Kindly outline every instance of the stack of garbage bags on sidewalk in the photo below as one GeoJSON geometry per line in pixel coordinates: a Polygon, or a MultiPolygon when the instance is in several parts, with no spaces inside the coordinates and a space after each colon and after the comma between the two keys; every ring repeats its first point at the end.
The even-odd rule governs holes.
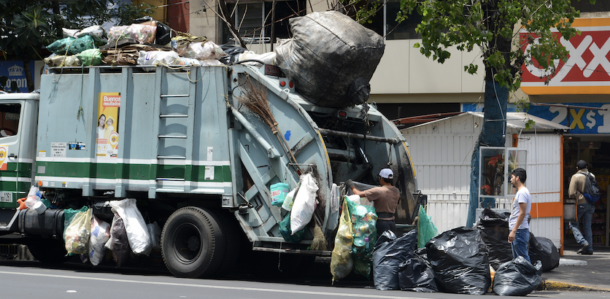
{"type": "Polygon", "coordinates": [[[93,210],[85,206],[78,210],[70,209],[64,210],[64,237],[66,250],[69,255],[80,255],[82,261],[97,265],[106,257],[107,250],[112,251],[112,257],[118,267],[125,265],[129,260],[132,253],[136,255],[149,255],[153,248],[159,248],[161,229],[156,222],[147,225],[137,207],[135,199],[126,199],[106,202],[114,214],[111,225],[92,214],[93,210]]]}
{"type": "Polygon", "coordinates": [[[176,66],[208,66],[223,65],[219,60],[227,55],[221,47],[203,37],[198,37],[185,33],[179,33],[174,37],[174,31],[167,25],[148,17],[133,20],[131,25],[111,27],[108,31],[98,25],[92,26],[82,29],[63,29],[63,38],[48,45],[47,49],[54,54],[43,60],[48,67],[67,67],[107,65],[176,66]]]}
{"type": "MultiPolygon", "coordinates": [[[[399,290],[421,292],[441,292],[462,294],[481,295],[492,291],[498,295],[523,296],[533,292],[542,282],[541,274],[545,271],[549,271],[558,265],[559,258],[558,251],[550,240],[531,236],[529,252],[531,263],[521,256],[513,260],[510,244],[508,242],[508,223],[505,217],[490,210],[485,210],[475,228],[460,227],[449,230],[432,237],[421,235],[422,231],[430,231],[436,228],[418,226],[420,230],[414,229],[399,237],[388,231],[384,232],[375,245],[373,256],[374,285],[378,290],[399,290]],[[425,241],[425,246],[418,248],[421,236],[425,241]]],[[[432,225],[431,220],[421,208],[419,218],[424,219],[427,226],[432,225]]]]}

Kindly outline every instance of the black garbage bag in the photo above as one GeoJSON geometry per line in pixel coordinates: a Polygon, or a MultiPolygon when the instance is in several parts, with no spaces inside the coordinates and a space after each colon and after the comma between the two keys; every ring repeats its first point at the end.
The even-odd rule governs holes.
{"type": "Polygon", "coordinates": [[[401,264],[414,256],[414,252],[417,248],[417,230],[412,230],[398,239],[393,232],[389,231],[384,232],[377,242],[373,252],[373,261],[374,281],[375,287],[379,290],[396,290],[400,289],[398,273],[401,264]]]}
{"type": "Polygon", "coordinates": [[[459,227],[444,232],[430,240],[426,245],[426,250],[428,259],[435,274],[435,279],[440,291],[451,293],[479,295],[483,295],[489,288],[491,284],[491,276],[490,272],[487,246],[484,243],[478,230],[465,227],[459,227]]]}
{"type": "Polygon", "coordinates": [[[493,287],[493,291],[497,294],[503,296],[525,296],[529,294],[537,288],[542,283],[542,279],[539,272],[542,266],[540,261],[537,262],[535,266],[533,265],[524,258],[520,256],[515,259],[515,260],[502,264],[496,272],[495,275],[493,287]]]}
{"type": "Polygon", "coordinates": [[[559,265],[560,258],[558,249],[550,239],[542,237],[536,237],[530,232],[529,246],[529,250],[528,252],[531,262],[535,264],[537,260],[542,262],[542,271],[547,272],[552,270],[558,267],[559,265]]]}
{"type": "Polygon", "coordinates": [[[481,218],[477,224],[476,227],[479,232],[489,251],[489,260],[490,264],[494,269],[498,269],[503,263],[513,260],[512,247],[510,243],[508,243],[508,237],[510,233],[507,220],[499,218],[491,218],[485,219],[481,218]]]}
{"type": "Polygon", "coordinates": [[[510,216],[510,212],[504,212],[500,213],[489,208],[486,208],[481,212],[480,219],[496,218],[499,219],[503,219],[508,220],[510,216]]]}
{"type": "MultiPolygon", "coordinates": [[[[167,25],[156,20],[157,27],[156,32],[155,44],[162,45],[166,45],[170,43],[173,36],[172,29],[167,25]]],[[[132,24],[138,24],[150,21],[155,21],[151,16],[147,16],[132,20],[132,24]]]]}
{"type": "Polygon", "coordinates": [[[219,59],[220,62],[226,65],[230,65],[238,61],[239,61],[239,56],[246,51],[248,50],[246,49],[238,46],[228,45],[220,45],[221,48],[227,55],[219,59]]]}
{"type": "Polygon", "coordinates": [[[334,108],[341,108],[365,103],[368,99],[370,94],[370,87],[369,82],[383,55],[385,47],[383,37],[368,29],[344,14],[334,11],[310,13],[305,16],[292,18],[289,21],[293,38],[280,43],[275,49],[277,66],[283,71],[286,76],[295,82],[297,91],[309,101],[319,106],[334,108]]]}
{"type": "Polygon", "coordinates": [[[428,263],[421,257],[417,256],[406,261],[400,265],[399,274],[399,283],[400,289],[404,291],[427,292],[438,292],[438,288],[435,280],[435,276],[434,272],[428,263]]]}

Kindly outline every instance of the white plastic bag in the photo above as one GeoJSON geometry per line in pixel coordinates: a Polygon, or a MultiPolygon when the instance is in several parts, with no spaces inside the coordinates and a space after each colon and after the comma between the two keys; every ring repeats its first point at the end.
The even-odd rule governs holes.
{"type": "Polygon", "coordinates": [[[196,59],[190,58],[185,58],[181,57],[177,59],[174,62],[175,65],[186,66],[200,66],[202,65],[200,61],[196,59]]]}
{"type": "Polygon", "coordinates": [[[78,33],[81,31],[78,29],[72,29],[62,28],[63,36],[64,38],[69,37],[71,37],[76,38],[78,33]]]}
{"type": "Polygon", "coordinates": [[[35,204],[40,201],[40,196],[41,198],[42,194],[36,186],[32,186],[28,194],[25,204],[28,208],[33,209],[35,204]]]}
{"type": "Polygon", "coordinates": [[[301,185],[295,199],[291,212],[291,226],[292,234],[294,234],[305,227],[310,221],[315,209],[316,193],[319,188],[316,184],[311,174],[307,174],[300,177],[301,185]]]}
{"type": "Polygon", "coordinates": [[[183,49],[178,49],[180,55],[187,58],[192,58],[200,60],[217,60],[226,55],[222,48],[211,41],[203,43],[199,42],[190,43],[189,46],[183,49]]]}
{"type": "Polygon", "coordinates": [[[81,36],[89,35],[95,39],[93,40],[99,41],[103,41],[105,40],[106,32],[104,28],[98,25],[94,25],[86,28],[77,33],[76,32],[76,37],[83,37],[81,36]]]}
{"type": "Polygon", "coordinates": [[[88,254],[88,244],[90,236],[91,228],[91,224],[92,210],[90,209],[83,212],[79,212],[75,215],[67,228],[65,232],[65,245],[66,249],[69,254],[88,254]]]}
{"type": "MultiPolygon", "coordinates": [[[[270,52],[261,54],[257,54],[251,51],[247,51],[239,55],[239,61],[250,60],[257,60],[263,62],[264,64],[271,65],[275,65],[276,52],[270,52]]],[[[245,62],[248,64],[258,64],[255,62],[245,62]]]]}
{"type": "Polygon", "coordinates": [[[157,223],[156,220],[155,222],[151,224],[147,224],[147,228],[150,236],[151,237],[152,247],[155,248],[160,248],[161,246],[160,241],[161,233],[161,229],[157,223]]]}
{"type": "Polygon", "coordinates": [[[110,225],[94,216],[93,216],[91,220],[91,233],[89,241],[89,259],[93,265],[98,265],[104,257],[105,249],[104,247],[106,243],[110,238],[110,225]]]}
{"type": "Polygon", "coordinates": [[[112,208],[124,221],[130,247],[135,254],[143,254],[148,255],[152,249],[150,236],[144,220],[136,205],[136,200],[131,198],[130,198],[119,201],[112,201],[109,203],[112,208]]]}
{"type": "Polygon", "coordinates": [[[294,196],[298,189],[294,189],[288,193],[281,207],[283,209],[287,211],[291,211],[294,203],[294,196]]]}
{"type": "Polygon", "coordinates": [[[168,52],[164,51],[148,51],[150,52],[143,51],[139,51],[139,57],[137,61],[137,65],[155,65],[159,64],[166,65],[173,65],[176,60],[180,58],[177,53],[172,51],[168,52]]]}

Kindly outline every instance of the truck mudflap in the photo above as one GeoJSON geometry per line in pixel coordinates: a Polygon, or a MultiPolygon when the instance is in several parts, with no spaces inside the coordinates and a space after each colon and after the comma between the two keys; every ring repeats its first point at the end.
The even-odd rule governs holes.
{"type": "Polygon", "coordinates": [[[63,239],[64,223],[64,210],[58,209],[47,209],[44,213],[40,214],[33,210],[26,209],[19,212],[17,230],[20,233],[25,236],[28,235],[43,236],[63,239]]]}

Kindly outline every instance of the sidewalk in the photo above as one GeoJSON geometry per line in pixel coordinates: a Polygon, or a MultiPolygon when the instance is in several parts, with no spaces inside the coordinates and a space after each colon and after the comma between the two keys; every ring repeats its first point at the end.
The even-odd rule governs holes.
{"type": "Polygon", "coordinates": [[[567,260],[583,261],[587,261],[587,266],[567,266],[561,265],[557,268],[549,272],[543,273],[542,277],[545,283],[545,289],[550,290],[573,290],[610,291],[610,248],[602,247],[604,248],[594,248],[595,251],[593,255],[580,255],[575,253],[578,248],[568,248],[564,249],[563,263],[567,260]]]}

